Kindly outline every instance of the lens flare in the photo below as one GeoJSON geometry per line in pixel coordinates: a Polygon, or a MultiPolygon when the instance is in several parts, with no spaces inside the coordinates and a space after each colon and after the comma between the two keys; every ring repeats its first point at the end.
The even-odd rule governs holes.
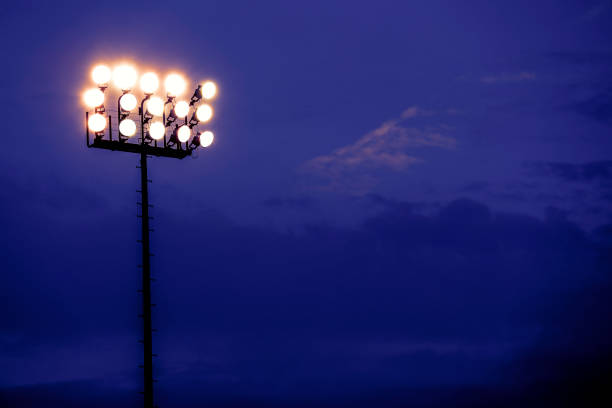
{"type": "Polygon", "coordinates": [[[200,134],[200,146],[204,148],[209,146],[213,143],[214,137],[214,136],[213,132],[209,131],[205,131],[200,134]]]}
{"type": "Polygon", "coordinates": [[[134,121],[130,119],[124,119],[124,120],[120,122],[119,129],[120,133],[125,136],[129,137],[133,136],[136,132],[136,125],[134,121]]]}
{"type": "Polygon", "coordinates": [[[179,128],[177,133],[178,139],[181,142],[187,142],[189,138],[191,135],[191,130],[188,125],[184,125],[179,128]]]}
{"type": "Polygon", "coordinates": [[[137,105],[137,101],[136,97],[132,94],[128,93],[121,96],[120,101],[120,106],[123,110],[128,111],[128,112],[133,110],[137,105]]]}
{"type": "Polygon", "coordinates": [[[175,97],[179,96],[183,94],[186,88],[186,83],[182,76],[176,73],[172,73],[167,76],[164,83],[166,91],[168,96],[175,97]]]}
{"type": "Polygon", "coordinates": [[[96,88],[92,88],[85,91],[83,95],[83,99],[86,105],[90,108],[95,108],[101,106],[104,102],[104,93],[100,89],[96,88]]]}
{"type": "Polygon", "coordinates": [[[124,91],[131,90],[135,84],[138,76],[136,70],[132,66],[125,64],[116,67],[113,72],[113,80],[115,84],[119,88],[124,91]]]}
{"type": "Polygon", "coordinates": [[[153,115],[156,116],[162,116],[162,115],[164,111],[164,101],[160,98],[156,96],[152,96],[147,102],[147,111],[153,115]]]}
{"type": "Polygon", "coordinates": [[[101,114],[98,113],[91,115],[88,120],[88,123],[89,129],[96,133],[101,132],[105,129],[106,125],[106,118],[101,114]]]}
{"type": "Polygon", "coordinates": [[[209,100],[213,99],[216,95],[217,91],[217,87],[215,83],[211,81],[206,81],[202,86],[201,90],[203,98],[209,100]]]}
{"type": "Polygon", "coordinates": [[[182,118],[186,117],[189,111],[189,104],[185,101],[178,101],[174,107],[174,111],[175,113],[178,118],[182,118]]]}
{"type": "Polygon", "coordinates": [[[207,104],[202,104],[202,105],[198,107],[196,111],[196,115],[197,119],[201,122],[205,122],[209,121],[212,117],[213,115],[213,111],[211,106],[207,104]]]}
{"type": "Polygon", "coordinates": [[[160,121],[155,121],[150,124],[149,129],[149,134],[153,140],[159,140],[163,138],[165,134],[165,129],[164,124],[160,121]]]}
{"type": "Polygon", "coordinates": [[[102,86],[108,84],[111,79],[111,71],[109,67],[105,65],[98,65],[93,68],[91,75],[93,80],[98,86],[102,86]]]}
{"type": "Polygon", "coordinates": [[[142,90],[145,94],[153,94],[158,89],[159,85],[159,81],[158,77],[155,73],[151,72],[147,72],[141,76],[140,82],[140,86],[142,90]]]}

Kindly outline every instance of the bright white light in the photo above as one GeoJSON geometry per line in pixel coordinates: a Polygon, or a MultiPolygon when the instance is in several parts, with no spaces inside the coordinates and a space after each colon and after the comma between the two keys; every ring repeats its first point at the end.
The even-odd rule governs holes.
{"type": "Polygon", "coordinates": [[[120,97],[120,105],[123,110],[128,111],[132,111],[137,105],[137,101],[136,97],[132,94],[131,93],[127,93],[120,97]]]}
{"type": "Polygon", "coordinates": [[[217,88],[215,83],[211,81],[206,81],[202,86],[201,90],[203,98],[209,100],[215,97],[215,96],[217,92],[217,88]]]}
{"type": "Polygon", "coordinates": [[[209,131],[205,131],[200,134],[200,146],[205,148],[206,147],[210,146],[213,142],[214,138],[214,136],[213,132],[209,131]]]}
{"type": "Polygon", "coordinates": [[[183,94],[186,88],[186,83],[182,76],[178,74],[172,73],[174,74],[169,74],[166,78],[164,83],[168,96],[174,97],[179,96],[183,94]]]}
{"type": "Polygon", "coordinates": [[[91,115],[88,120],[88,125],[90,129],[91,130],[96,133],[101,132],[105,129],[106,125],[106,118],[101,114],[98,113],[91,115]]]}
{"type": "Polygon", "coordinates": [[[134,121],[130,119],[124,119],[124,120],[120,122],[119,129],[120,133],[125,136],[129,137],[133,136],[136,132],[136,125],[134,121]]]}
{"type": "Polygon", "coordinates": [[[179,118],[183,118],[188,115],[189,109],[189,104],[185,101],[178,101],[174,107],[174,111],[177,117],[179,118]]]}
{"type": "Polygon", "coordinates": [[[100,89],[96,88],[91,88],[93,89],[86,90],[83,95],[83,99],[86,105],[90,108],[95,108],[101,106],[104,102],[104,93],[100,89]]]}
{"type": "Polygon", "coordinates": [[[178,138],[180,142],[187,142],[189,138],[191,135],[191,130],[188,125],[184,125],[180,127],[179,128],[177,134],[178,138]]]}
{"type": "Polygon", "coordinates": [[[153,115],[156,116],[162,116],[164,109],[164,101],[160,98],[156,96],[152,96],[147,102],[147,111],[153,115]]]}
{"type": "Polygon", "coordinates": [[[197,119],[201,122],[205,122],[209,121],[212,117],[213,115],[213,111],[211,106],[206,104],[203,104],[198,107],[196,111],[196,115],[197,119]]]}
{"type": "Polygon", "coordinates": [[[165,134],[165,129],[164,124],[160,121],[155,121],[150,124],[149,129],[149,135],[155,140],[159,140],[163,138],[165,134]]]}
{"type": "Polygon", "coordinates": [[[137,80],[137,72],[132,66],[124,64],[116,67],[113,72],[113,80],[116,86],[125,91],[132,89],[135,84],[137,80]]]}
{"type": "Polygon", "coordinates": [[[109,67],[105,65],[96,65],[92,71],[91,76],[94,82],[99,86],[106,85],[110,81],[111,77],[111,71],[109,67]]]}
{"type": "Polygon", "coordinates": [[[141,76],[140,84],[142,91],[146,94],[152,94],[158,89],[159,85],[159,81],[158,77],[155,73],[151,72],[147,72],[141,76]]]}

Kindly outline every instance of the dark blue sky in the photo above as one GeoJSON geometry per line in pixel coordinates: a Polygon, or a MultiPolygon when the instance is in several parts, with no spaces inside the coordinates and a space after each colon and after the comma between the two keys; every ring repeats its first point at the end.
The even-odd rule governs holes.
{"type": "Polygon", "coordinates": [[[137,156],[85,148],[81,97],[92,63],[130,59],[143,67],[183,70],[191,79],[215,78],[220,90],[212,123],[216,143],[193,160],[152,159],[153,241],[154,309],[157,391],[160,406],[515,406],[570,405],[598,393],[612,365],[612,48],[612,1],[590,1],[266,2],[18,2],[0,10],[1,76],[4,146],[0,151],[0,254],[3,283],[0,287],[0,400],[3,406],[137,406],[141,386],[140,347],[137,197],[137,156]]]}

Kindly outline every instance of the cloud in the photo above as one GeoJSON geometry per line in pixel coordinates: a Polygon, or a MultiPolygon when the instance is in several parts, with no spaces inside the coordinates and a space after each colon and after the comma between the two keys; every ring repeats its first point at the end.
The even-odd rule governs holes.
{"type": "Polygon", "coordinates": [[[485,76],[480,79],[480,81],[487,84],[502,83],[513,83],[518,82],[536,80],[536,75],[535,73],[523,71],[523,72],[511,74],[512,73],[501,73],[501,74],[485,76]]]}
{"type": "Polygon", "coordinates": [[[377,181],[376,177],[370,172],[381,169],[399,172],[424,160],[408,152],[409,149],[426,147],[450,149],[456,147],[456,140],[452,137],[442,134],[447,130],[443,125],[436,128],[424,128],[408,127],[404,125],[403,121],[420,116],[433,116],[432,112],[415,107],[410,107],[403,111],[399,118],[387,121],[349,145],[338,148],[329,154],[318,156],[309,160],[300,167],[300,172],[322,178],[327,182],[320,189],[341,191],[359,194],[367,192],[377,181]]]}
{"type": "Polygon", "coordinates": [[[606,160],[602,161],[595,161],[583,163],[553,162],[536,163],[532,165],[535,170],[548,175],[556,177],[564,181],[573,182],[592,182],[596,181],[605,182],[612,181],[612,160],[606,160]]]}

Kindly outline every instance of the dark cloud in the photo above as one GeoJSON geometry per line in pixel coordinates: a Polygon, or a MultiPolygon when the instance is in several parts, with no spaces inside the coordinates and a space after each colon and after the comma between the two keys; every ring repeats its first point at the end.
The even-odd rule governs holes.
{"type": "Polygon", "coordinates": [[[312,208],[315,204],[313,199],[309,197],[289,197],[285,198],[277,197],[272,197],[267,199],[263,202],[264,206],[272,208],[299,209],[308,209],[312,208]]]}
{"type": "Polygon", "coordinates": [[[612,87],[607,86],[589,98],[574,104],[573,107],[577,112],[581,114],[599,121],[609,123],[612,119],[612,87]]]}
{"type": "Polygon", "coordinates": [[[606,182],[612,180],[612,161],[608,160],[596,161],[584,163],[551,162],[545,163],[537,163],[530,165],[532,169],[540,173],[556,177],[569,182],[591,182],[595,181],[606,182]]]}

